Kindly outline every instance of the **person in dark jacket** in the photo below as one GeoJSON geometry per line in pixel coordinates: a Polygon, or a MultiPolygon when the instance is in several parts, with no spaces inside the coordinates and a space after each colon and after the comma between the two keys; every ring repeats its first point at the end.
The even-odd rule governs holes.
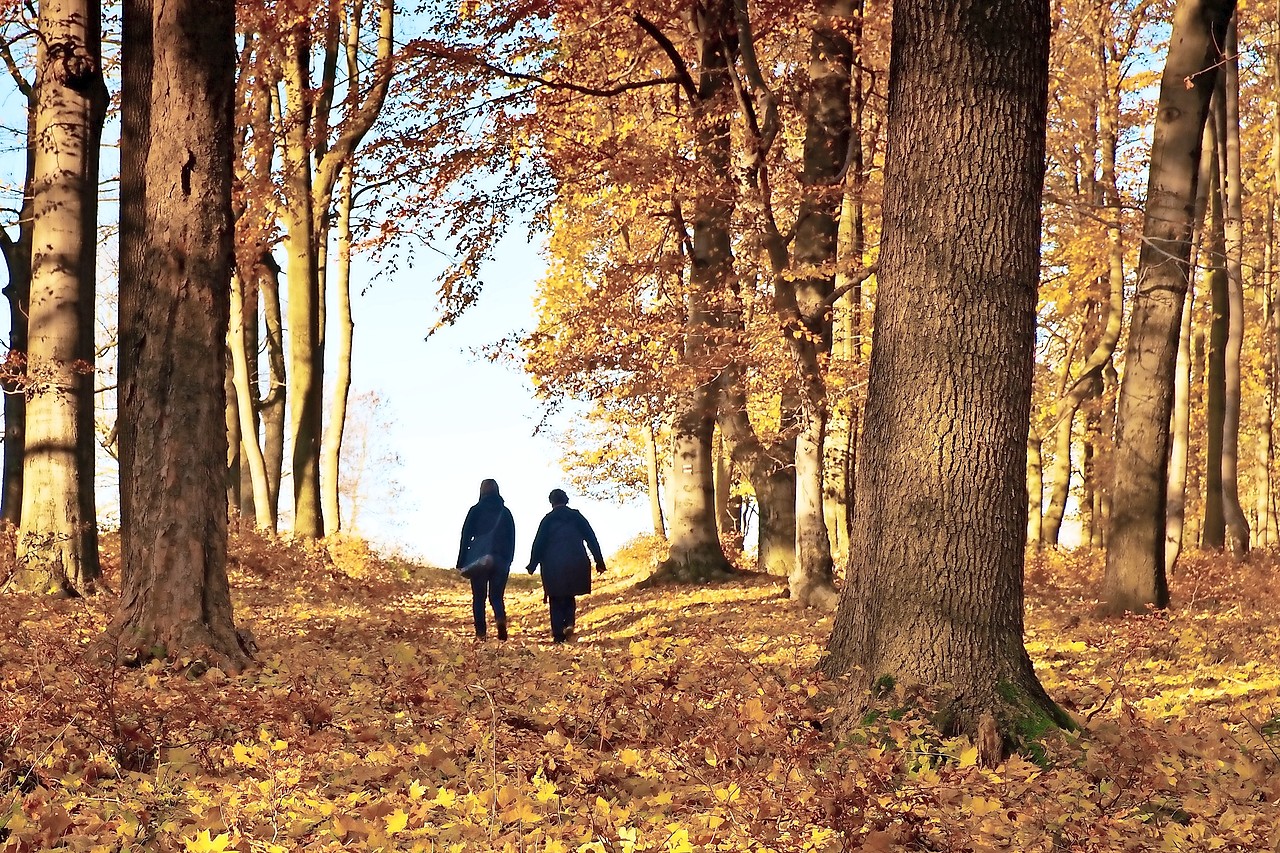
{"type": "Polygon", "coordinates": [[[591,592],[590,562],[586,551],[589,547],[598,574],[605,572],[605,564],[596,535],[583,515],[568,506],[568,497],[562,489],[555,489],[548,496],[552,509],[542,520],[535,537],[527,570],[531,575],[541,563],[543,587],[549,603],[553,642],[562,643],[573,634],[576,612],[576,596],[591,592]]]}
{"type": "Polygon", "coordinates": [[[490,551],[494,561],[492,571],[470,579],[473,596],[473,615],[476,638],[486,638],[486,598],[492,607],[498,639],[503,641],[507,640],[507,619],[503,598],[515,552],[515,532],[514,519],[499,493],[498,485],[494,479],[486,479],[481,482],[479,501],[468,511],[462,528],[461,541],[457,565],[459,569],[480,555],[468,555],[468,549],[474,539],[487,536],[492,540],[490,551]]]}

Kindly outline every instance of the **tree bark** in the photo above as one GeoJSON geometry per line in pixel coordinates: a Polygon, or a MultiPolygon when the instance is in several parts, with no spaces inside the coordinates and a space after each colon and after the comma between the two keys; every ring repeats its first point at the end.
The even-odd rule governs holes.
{"type": "Polygon", "coordinates": [[[1206,224],[1208,265],[1207,279],[1210,293],[1211,318],[1208,339],[1205,380],[1206,447],[1204,513],[1200,546],[1206,550],[1221,551],[1227,543],[1223,495],[1223,443],[1225,420],[1225,355],[1230,311],[1225,260],[1225,239],[1222,182],[1223,151],[1221,145],[1221,124],[1212,113],[1208,124],[1212,126],[1214,143],[1210,153],[1208,219],[1206,224]]]}
{"type": "Polygon", "coordinates": [[[321,343],[320,302],[320,279],[310,149],[311,116],[309,67],[311,56],[305,22],[285,35],[281,65],[286,100],[279,111],[284,121],[281,146],[286,204],[285,221],[287,253],[288,402],[294,505],[293,533],[303,538],[320,538],[324,533],[320,488],[320,455],[323,427],[323,387],[324,353],[321,343]]]}
{"type": "Polygon", "coordinates": [[[94,488],[94,308],[96,284],[97,188],[100,137],[108,101],[101,65],[101,10],[95,0],[45,0],[40,7],[36,92],[33,249],[28,329],[24,472],[18,551],[20,585],[72,594],[93,592],[100,573],[94,488]]]}
{"type": "Polygon", "coordinates": [[[1028,498],[1028,514],[1027,537],[1029,544],[1038,545],[1042,543],[1043,510],[1043,476],[1042,439],[1033,426],[1030,426],[1027,444],[1027,465],[1026,486],[1028,498]]]}
{"type": "Polygon", "coordinates": [[[351,223],[353,184],[353,168],[347,168],[342,175],[336,213],[337,269],[333,281],[336,300],[337,348],[332,403],[322,445],[321,474],[325,536],[337,533],[342,527],[338,488],[341,468],[341,451],[351,384],[351,363],[354,334],[350,286],[351,256],[351,223]]]}
{"type": "Polygon", "coordinates": [[[259,273],[259,293],[262,303],[268,371],[267,382],[268,386],[259,406],[263,435],[263,452],[267,473],[271,518],[278,519],[284,467],[284,453],[286,426],[287,371],[284,350],[284,327],[281,307],[280,268],[271,253],[263,253],[259,273]]]}
{"type": "Polygon", "coordinates": [[[127,0],[124,6],[122,103],[125,109],[122,181],[122,219],[128,211],[129,228],[122,227],[121,257],[130,259],[121,282],[121,419],[132,426],[121,434],[122,445],[122,591],[116,627],[127,656],[191,656],[235,673],[247,664],[249,649],[235,629],[226,572],[227,510],[222,475],[228,445],[222,415],[232,249],[231,179],[235,17],[233,0],[127,0]]]}
{"type": "Polygon", "coordinates": [[[1224,235],[1226,256],[1227,330],[1224,353],[1224,396],[1222,466],[1223,508],[1227,547],[1236,560],[1244,559],[1250,548],[1250,529],[1239,496],[1239,439],[1241,408],[1241,359],[1245,319],[1243,271],[1244,243],[1239,101],[1239,67],[1237,25],[1238,13],[1231,18],[1223,51],[1223,71],[1220,92],[1223,96],[1224,142],[1226,169],[1223,176],[1225,203],[1224,235]]]}
{"type": "Polygon", "coordinates": [[[666,528],[662,505],[657,440],[656,432],[651,421],[647,421],[644,428],[644,432],[646,440],[646,463],[649,503],[654,535],[666,538],[666,528]]]}
{"type": "Polygon", "coordinates": [[[248,438],[240,442],[250,476],[256,530],[272,534],[276,528],[276,519],[273,514],[266,464],[257,436],[254,414],[256,395],[252,382],[253,374],[249,364],[249,353],[253,352],[256,358],[256,348],[252,349],[247,345],[247,328],[258,319],[246,312],[245,283],[241,276],[233,275],[231,282],[228,340],[231,359],[232,390],[237,400],[238,434],[248,438]]]}
{"type": "Polygon", "coordinates": [[[1106,612],[1143,611],[1148,604],[1163,608],[1169,604],[1164,549],[1169,430],[1180,321],[1187,285],[1193,210],[1202,131],[1217,73],[1218,54],[1236,0],[1180,0],[1175,11],[1169,50],[1162,78],[1152,145],[1146,207],[1125,371],[1119,396],[1114,457],[1113,503],[1106,568],[1101,597],[1106,612]]]}
{"type": "Polygon", "coordinates": [[[710,373],[708,335],[717,325],[710,303],[726,291],[734,267],[729,229],[734,203],[730,179],[730,127],[718,103],[730,89],[728,59],[723,48],[733,15],[727,0],[715,0],[693,14],[693,28],[699,43],[699,78],[693,102],[696,124],[697,189],[694,202],[689,280],[691,290],[685,324],[685,362],[692,378],[673,420],[673,466],[669,556],[659,566],[654,579],[670,576],[676,580],[698,582],[724,576],[733,571],[720,546],[715,515],[713,437],[717,404],[716,384],[710,373]]]}
{"type": "Polygon", "coordinates": [[[1044,727],[1072,723],[1042,690],[1023,645],[1023,571],[1028,502],[1024,485],[1031,394],[1045,142],[1050,12],[1045,0],[900,0],[894,7],[889,81],[883,244],[849,571],[824,665],[830,675],[857,668],[864,685],[896,680],[933,684],[946,693],[943,730],[974,732],[984,715],[995,717],[1008,743],[1029,719],[1044,727]]]}

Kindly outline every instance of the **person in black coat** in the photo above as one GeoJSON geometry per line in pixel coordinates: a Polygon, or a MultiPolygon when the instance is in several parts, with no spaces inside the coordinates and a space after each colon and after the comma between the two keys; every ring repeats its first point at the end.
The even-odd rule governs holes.
{"type": "Polygon", "coordinates": [[[486,597],[493,610],[498,640],[507,640],[507,619],[503,598],[515,552],[515,532],[514,519],[499,493],[498,485],[494,479],[486,479],[481,482],[479,501],[468,511],[462,528],[461,541],[457,565],[459,569],[479,556],[475,554],[468,556],[468,548],[476,538],[488,536],[493,540],[489,551],[495,563],[491,571],[471,579],[475,636],[482,639],[486,636],[486,597]]]}
{"type": "Polygon", "coordinates": [[[568,507],[568,497],[562,489],[555,489],[548,496],[553,509],[542,519],[535,537],[527,570],[531,575],[541,563],[543,587],[549,603],[553,642],[562,643],[573,634],[576,612],[576,596],[591,592],[591,575],[587,547],[591,552],[597,573],[605,572],[605,564],[596,535],[582,513],[568,507]]]}

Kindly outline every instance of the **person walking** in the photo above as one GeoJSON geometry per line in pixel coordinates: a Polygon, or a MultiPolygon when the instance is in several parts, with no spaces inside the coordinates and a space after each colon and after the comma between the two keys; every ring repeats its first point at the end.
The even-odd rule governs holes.
{"type": "Polygon", "coordinates": [[[470,576],[475,634],[478,639],[486,638],[486,598],[493,611],[497,635],[500,642],[508,639],[508,623],[503,599],[515,550],[515,528],[513,516],[500,495],[497,481],[485,478],[480,485],[480,496],[478,502],[470,508],[463,523],[457,568],[461,570],[486,556],[491,557],[492,565],[487,571],[481,570],[470,576]]]}
{"type": "Polygon", "coordinates": [[[543,586],[549,605],[553,642],[562,643],[573,635],[576,612],[576,597],[591,592],[590,562],[586,551],[589,547],[598,574],[606,570],[598,539],[591,526],[581,513],[569,507],[567,494],[562,489],[553,489],[548,496],[552,509],[542,520],[536,533],[527,570],[531,575],[541,563],[543,586]]]}

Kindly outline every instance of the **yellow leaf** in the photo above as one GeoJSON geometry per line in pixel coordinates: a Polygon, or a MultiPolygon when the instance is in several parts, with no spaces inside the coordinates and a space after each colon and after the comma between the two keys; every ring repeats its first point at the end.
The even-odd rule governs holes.
{"type": "Polygon", "coordinates": [[[210,831],[206,829],[199,832],[193,837],[185,838],[183,842],[186,853],[224,853],[231,841],[231,836],[227,833],[222,833],[212,838],[210,831]]]}
{"type": "Polygon", "coordinates": [[[631,749],[624,749],[619,754],[619,761],[626,767],[633,767],[637,766],[640,760],[640,754],[637,750],[631,749]]]}
{"type": "Polygon", "coordinates": [[[404,830],[407,827],[409,815],[403,810],[397,810],[386,818],[386,831],[388,835],[394,835],[404,830]]]}
{"type": "Polygon", "coordinates": [[[425,795],[427,788],[421,784],[418,780],[414,780],[411,784],[409,790],[409,797],[414,800],[420,799],[425,795]]]}
{"type": "Polygon", "coordinates": [[[959,758],[959,767],[970,767],[976,764],[978,756],[978,749],[976,745],[972,745],[963,749],[960,753],[959,758]]]}

